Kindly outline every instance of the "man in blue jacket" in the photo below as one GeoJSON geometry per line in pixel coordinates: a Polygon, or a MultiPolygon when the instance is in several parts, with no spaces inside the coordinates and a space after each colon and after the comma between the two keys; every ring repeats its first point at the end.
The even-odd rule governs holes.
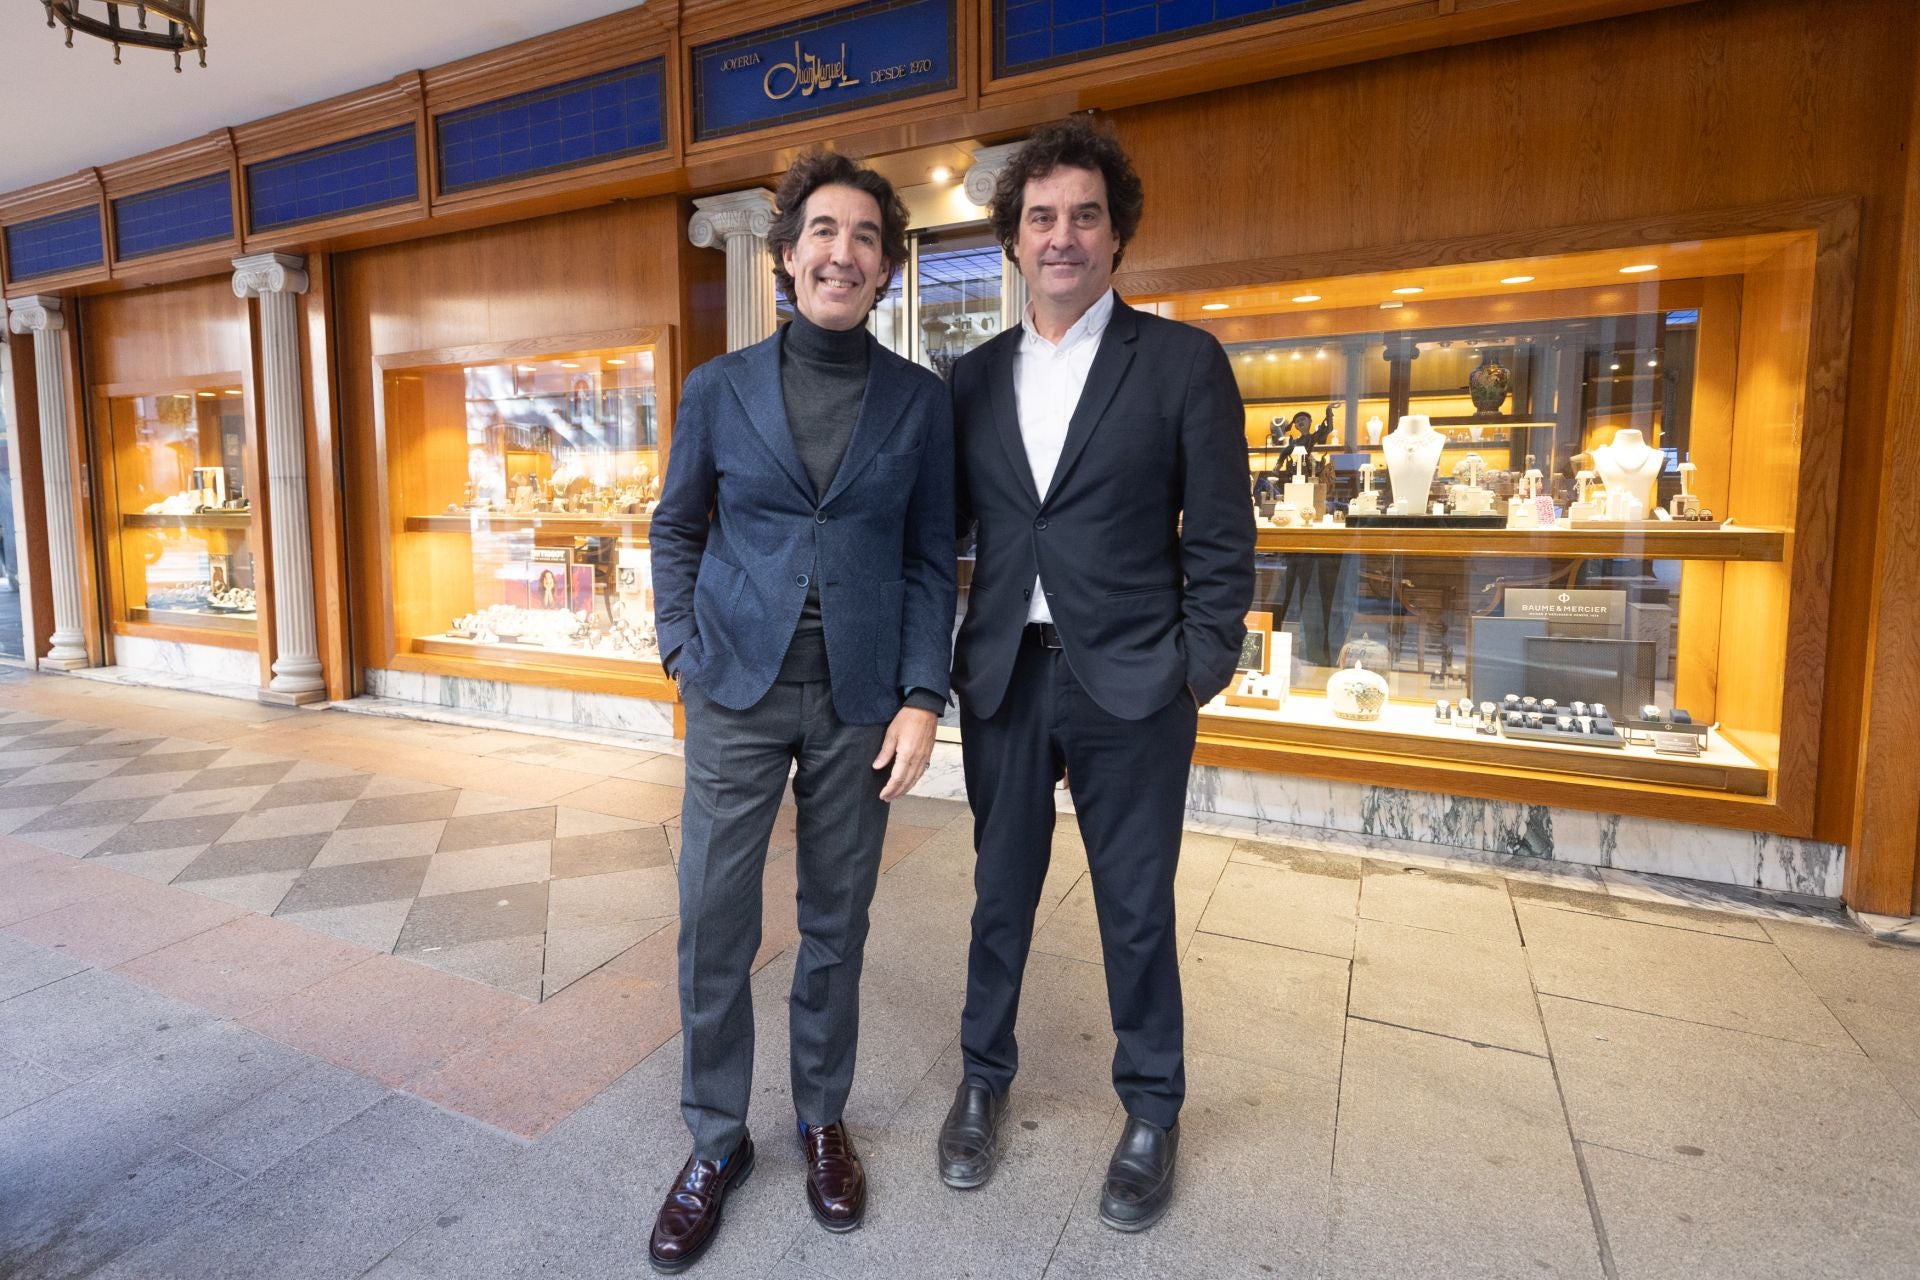
{"type": "Polygon", "coordinates": [[[701,365],[687,380],[675,425],[664,491],[650,527],[659,643],[685,704],[686,779],[680,860],[679,990],[684,1040],[682,1109],[694,1150],[667,1194],[649,1244],[654,1269],[673,1273],[692,1263],[712,1240],[727,1192],[746,1178],[755,1157],[746,1126],[754,1054],[749,968],[760,942],[762,873],[771,830],[793,765],[800,941],[790,1002],[790,1071],[811,1210],[829,1231],[858,1227],[865,1205],[865,1176],[841,1120],[855,1065],[862,956],[890,801],[906,793],[924,770],[948,687],[955,588],[951,402],[937,376],[879,347],[863,325],[906,254],[907,212],[886,179],[839,154],[804,155],[781,181],[769,243],[777,281],[797,312],[775,337],[701,365]]]}

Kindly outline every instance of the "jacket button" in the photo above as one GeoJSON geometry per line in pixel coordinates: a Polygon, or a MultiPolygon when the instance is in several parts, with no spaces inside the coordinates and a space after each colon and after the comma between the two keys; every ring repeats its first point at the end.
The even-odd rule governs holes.
{"type": "Polygon", "coordinates": [[[1037,518],[1034,523],[1034,527],[1038,530],[1045,530],[1048,526],[1048,521],[1044,518],[1037,518]]]}
{"type": "Polygon", "coordinates": [[[1023,599],[1030,600],[1032,593],[1032,588],[1023,589],[1023,599]]]}
{"type": "Polygon", "coordinates": [[[804,574],[800,574],[796,578],[797,585],[804,587],[808,585],[809,581],[808,575],[804,574]]]}
{"type": "Polygon", "coordinates": [[[816,512],[816,523],[823,524],[828,522],[828,516],[823,512],[816,512]]]}

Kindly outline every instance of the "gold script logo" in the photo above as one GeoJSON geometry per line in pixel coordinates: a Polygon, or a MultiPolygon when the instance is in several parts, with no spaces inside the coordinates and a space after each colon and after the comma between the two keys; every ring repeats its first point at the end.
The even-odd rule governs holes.
{"type": "Polygon", "coordinates": [[[763,79],[763,91],[768,99],[779,101],[798,91],[802,97],[808,97],[818,90],[859,85],[859,80],[846,75],[847,61],[845,43],[841,44],[838,59],[830,61],[802,51],[800,43],[795,40],[793,61],[776,63],[769,67],[763,79]]]}

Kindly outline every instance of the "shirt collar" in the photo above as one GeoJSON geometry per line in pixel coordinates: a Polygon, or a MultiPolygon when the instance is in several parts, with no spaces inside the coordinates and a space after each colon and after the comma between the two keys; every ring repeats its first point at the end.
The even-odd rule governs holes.
{"type": "Polygon", "coordinates": [[[1057,344],[1049,342],[1038,333],[1034,320],[1033,304],[1030,300],[1025,309],[1023,350],[1053,352],[1065,352],[1086,341],[1098,341],[1111,318],[1116,300],[1115,292],[1109,287],[1069,329],[1057,344]]]}

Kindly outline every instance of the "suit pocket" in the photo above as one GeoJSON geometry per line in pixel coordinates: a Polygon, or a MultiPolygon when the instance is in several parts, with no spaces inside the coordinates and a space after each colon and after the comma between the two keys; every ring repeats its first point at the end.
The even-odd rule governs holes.
{"type": "Polygon", "coordinates": [[[1107,593],[1106,599],[1117,600],[1157,596],[1179,591],[1181,588],[1174,586],[1159,586],[1131,589],[1107,593]]]}

